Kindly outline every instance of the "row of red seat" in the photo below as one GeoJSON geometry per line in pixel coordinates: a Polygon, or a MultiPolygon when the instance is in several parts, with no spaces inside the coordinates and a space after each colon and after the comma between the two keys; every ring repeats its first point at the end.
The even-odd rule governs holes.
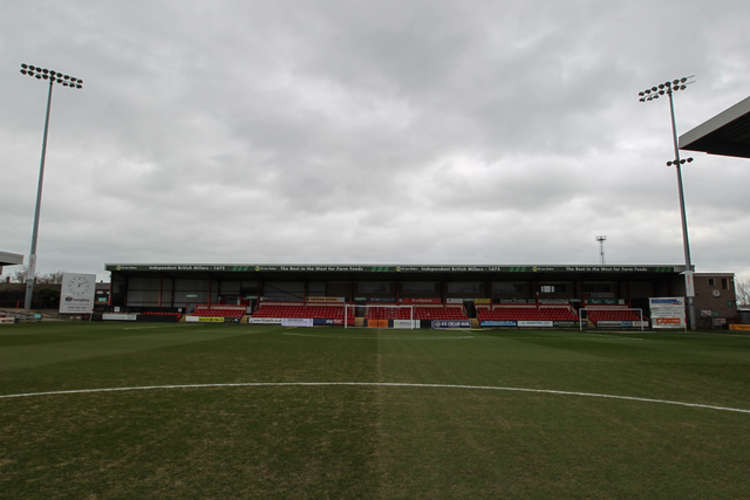
{"type": "MultiPolygon", "coordinates": [[[[324,306],[318,305],[288,305],[262,304],[253,314],[254,317],[280,318],[310,318],[333,319],[344,319],[344,305],[328,305],[324,306]]],[[[350,319],[354,318],[354,309],[350,307],[347,315],[350,319]]]]}
{"type": "Polygon", "coordinates": [[[192,314],[196,316],[221,317],[240,318],[245,314],[245,310],[234,308],[229,309],[215,308],[207,309],[209,308],[197,308],[192,314]]]}
{"type": "Polygon", "coordinates": [[[488,320],[493,321],[573,321],[577,320],[577,316],[570,308],[565,307],[524,308],[520,307],[502,307],[491,310],[483,308],[477,310],[479,320],[482,321],[488,320]]]}
{"type": "Polygon", "coordinates": [[[418,320],[468,320],[462,305],[425,305],[421,306],[415,305],[413,309],[413,317],[411,309],[404,307],[388,307],[396,304],[369,304],[366,314],[366,319],[392,319],[407,320],[411,319],[418,320]]]}
{"type": "Polygon", "coordinates": [[[468,318],[464,311],[462,306],[446,306],[441,308],[431,307],[415,307],[415,315],[417,319],[422,320],[468,320],[468,318]]]}
{"type": "MultiPolygon", "coordinates": [[[[468,319],[461,306],[425,306],[421,307],[414,307],[413,317],[410,309],[406,308],[384,307],[369,307],[366,312],[365,318],[374,320],[389,319],[407,320],[411,319],[464,320],[468,319]]],[[[301,304],[295,305],[287,304],[283,305],[271,304],[263,304],[253,313],[253,317],[289,318],[311,318],[344,319],[344,305],[305,305],[301,304]]],[[[349,319],[353,319],[355,315],[355,308],[350,306],[347,315],[349,319]]]]}
{"type": "Polygon", "coordinates": [[[370,307],[366,311],[366,318],[369,320],[394,319],[403,320],[407,320],[411,319],[411,311],[406,308],[380,307],[376,308],[370,307]]]}

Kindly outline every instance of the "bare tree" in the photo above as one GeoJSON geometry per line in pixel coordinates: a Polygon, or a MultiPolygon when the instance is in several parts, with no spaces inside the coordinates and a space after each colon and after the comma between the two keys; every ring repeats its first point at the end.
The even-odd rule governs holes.
{"type": "MultiPolygon", "coordinates": [[[[61,284],[64,273],[64,271],[58,271],[42,275],[37,273],[35,276],[36,282],[42,284],[61,284]]],[[[27,266],[20,266],[13,274],[11,281],[18,283],[25,283],[27,275],[27,266]]]]}
{"type": "Polygon", "coordinates": [[[17,283],[25,283],[26,280],[27,268],[26,266],[20,266],[13,274],[12,281],[16,282],[17,283]]]}
{"type": "Polygon", "coordinates": [[[62,279],[65,272],[57,270],[58,271],[40,276],[37,276],[37,282],[47,284],[58,284],[62,283],[62,279]]]}
{"type": "Polygon", "coordinates": [[[736,302],[738,306],[750,306],[750,282],[742,280],[735,279],[736,302]]]}

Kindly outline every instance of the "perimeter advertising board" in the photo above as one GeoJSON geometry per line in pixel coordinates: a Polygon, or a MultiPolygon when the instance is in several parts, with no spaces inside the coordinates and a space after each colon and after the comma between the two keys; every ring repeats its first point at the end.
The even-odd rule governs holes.
{"type": "Polygon", "coordinates": [[[516,327],[518,323],[514,320],[485,320],[480,322],[480,327],[516,327]]]}
{"type": "Polygon", "coordinates": [[[314,327],[314,318],[282,318],[281,325],[285,327],[314,327]]]}
{"type": "Polygon", "coordinates": [[[597,328],[633,328],[648,327],[648,321],[640,321],[624,320],[620,321],[616,320],[601,320],[596,323],[597,328]]]}
{"type": "Polygon", "coordinates": [[[282,321],[282,318],[257,317],[252,317],[248,317],[248,324],[274,325],[280,325],[282,321]]]}
{"type": "Polygon", "coordinates": [[[404,320],[395,319],[393,322],[393,328],[398,329],[411,329],[419,326],[417,321],[408,320],[404,320]]]}
{"type": "Polygon", "coordinates": [[[651,324],[653,329],[684,329],[687,327],[685,313],[685,301],[684,297],[651,297],[649,301],[651,316],[651,324]]]}
{"type": "Polygon", "coordinates": [[[343,318],[313,318],[313,326],[324,326],[343,325],[343,318]]]}
{"type": "Polygon", "coordinates": [[[543,328],[550,328],[554,327],[554,321],[538,320],[520,320],[516,322],[518,327],[543,328]]]}
{"type": "Polygon", "coordinates": [[[185,315],[185,322],[196,323],[198,322],[203,323],[224,323],[226,319],[222,316],[209,316],[189,315],[185,315]]]}
{"type": "Polygon", "coordinates": [[[451,329],[456,328],[471,328],[471,321],[467,320],[431,320],[431,327],[434,329],[438,329],[447,328],[451,329]]]}
{"type": "Polygon", "coordinates": [[[102,320],[107,321],[137,321],[137,313],[102,313],[102,320]]]}
{"type": "Polygon", "coordinates": [[[93,311],[96,283],[96,274],[64,273],[61,287],[59,308],[59,312],[65,314],[89,314],[93,311]]]}

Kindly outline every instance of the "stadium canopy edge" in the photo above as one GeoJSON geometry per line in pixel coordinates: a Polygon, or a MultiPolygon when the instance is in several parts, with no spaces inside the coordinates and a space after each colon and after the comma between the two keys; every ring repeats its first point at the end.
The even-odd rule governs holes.
{"type": "Polygon", "coordinates": [[[475,273],[579,273],[583,272],[637,274],[648,273],[678,273],[684,270],[684,265],[501,265],[392,265],[342,264],[321,264],[317,265],[297,264],[165,264],[105,264],[105,270],[120,273],[183,273],[206,272],[235,273],[287,273],[292,272],[315,273],[335,273],[400,274],[417,273],[421,274],[448,273],[470,274],[475,273]]]}
{"type": "Polygon", "coordinates": [[[706,121],[679,137],[679,148],[684,150],[705,152],[711,154],[746,158],[750,158],[750,97],[748,97],[706,121]]]}
{"type": "Polygon", "coordinates": [[[8,265],[19,265],[23,264],[23,255],[7,252],[0,251],[0,267],[8,265]]]}

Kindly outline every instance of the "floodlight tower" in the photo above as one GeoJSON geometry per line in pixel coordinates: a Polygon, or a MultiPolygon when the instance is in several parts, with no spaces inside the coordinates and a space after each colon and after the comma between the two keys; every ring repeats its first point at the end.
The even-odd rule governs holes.
{"type": "Polygon", "coordinates": [[[599,235],[595,237],[597,238],[596,239],[599,243],[600,249],[601,265],[603,266],[605,265],[604,248],[604,242],[607,238],[606,235],[599,235]]]}
{"type": "Polygon", "coordinates": [[[668,96],[675,159],[666,162],[667,167],[674,166],[676,170],[681,215],[683,242],[685,262],[685,292],[686,296],[690,329],[696,329],[696,317],[694,283],[690,251],[681,168],[684,164],[692,162],[694,158],[680,159],[676,129],[673,95],[676,92],[686,90],[687,86],[692,83],[693,75],[665,82],[639,92],[639,102],[646,102],[655,100],[664,95],[668,96]]]}
{"type": "Polygon", "coordinates": [[[24,306],[25,310],[30,310],[35,278],[36,256],[36,251],[44,171],[51,101],[52,90],[55,83],[74,89],[83,89],[83,80],[69,75],[32,65],[21,64],[20,73],[39,80],[45,80],[49,82],[45,120],[39,173],[35,209],[32,236],[29,260],[26,279],[26,286],[24,306]]]}

